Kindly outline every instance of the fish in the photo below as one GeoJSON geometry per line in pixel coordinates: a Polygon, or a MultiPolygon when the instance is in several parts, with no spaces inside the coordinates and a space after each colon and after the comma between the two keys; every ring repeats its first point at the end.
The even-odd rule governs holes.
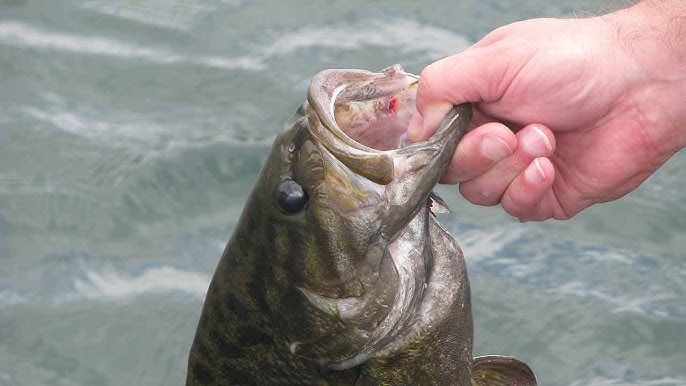
{"type": "Polygon", "coordinates": [[[472,118],[470,104],[455,105],[445,118],[436,133],[426,141],[411,143],[406,134],[411,117],[417,113],[415,105],[419,78],[396,64],[379,72],[353,69],[326,69],[313,77],[305,101],[277,135],[233,233],[228,242],[211,281],[188,358],[187,385],[471,385],[476,386],[537,385],[535,376],[527,364],[509,356],[472,357],[473,331],[470,286],[464,257],[460,247],[435,217],[448,206],[433,192],[472,118]]]}

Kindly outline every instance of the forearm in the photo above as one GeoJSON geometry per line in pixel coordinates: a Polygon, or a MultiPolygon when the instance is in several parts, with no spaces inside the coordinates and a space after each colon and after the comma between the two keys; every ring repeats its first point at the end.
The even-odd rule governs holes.
{"type": "Polygon", "coordinates": [[[601,17],[613,30],[614,38],[618,49],[628,62],[632,95],[638,105],[645,106],[647,124],[653,126],[654,141],[663,146],[666,153],[673,153],[686,146],[686,0],[645,0],[629,8],[601,17]]]}

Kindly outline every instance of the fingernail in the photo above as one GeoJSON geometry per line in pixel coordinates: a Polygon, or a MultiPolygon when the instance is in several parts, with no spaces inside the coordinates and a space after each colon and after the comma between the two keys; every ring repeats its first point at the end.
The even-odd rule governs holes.
{"type": "Polygon", "coordinates": [[[423,119],[421,115],[415,114],[410,120],[408,127],[407,134],[408,138],[413,142],[421,141],[422,128],[423,124],[423,119]]]}
{"type": "Polygon", "coordinates": [[[551,154],[553,149],[550,141],[545,133],[538,127],[534,126],[532,131],[522,139],[522,146],[529,154],[537,156],[545,156],[551,154]]]}
{"type": "Polygon", "coordinates": [[[487,158],[495,162],[499,161],[508,156],[512,154],[512,150],[508,143],[503,139],[492,134],[484,134],[481,139],[480,146],[480,150],[483,155],[487,158]]]}
{"type": "Polygon", "coordinates": [[[538,184],[544,181],[546,177],[542,167],[541,167],[538,157],[525,169],[524,174],[524,178],[530,183],[534,184],[538,184]]]}

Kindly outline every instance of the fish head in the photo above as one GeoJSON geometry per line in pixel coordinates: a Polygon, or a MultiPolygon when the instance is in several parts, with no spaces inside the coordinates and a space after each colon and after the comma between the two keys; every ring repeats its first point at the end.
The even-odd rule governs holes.
{"type": "MultiPolygon", "coordinates": [[[[376,73],[360,70],[326,70],[313,77],[306,101],[278,136],[256,189],[262,198],[261,207],[268,216],[269,236],[273,243],[270,264],[273,272],[267,280],[267,298],[274,316],[293,352],[334,368],[350,367],[369,357],[373,348],[388,340],[399,316],[390,316],[407,310],[394,310],[394,305],[407,289],[392,253],[393,243],[419,212],[428,210],[428,197],[443,173],[471,117],[470,105],[455,106],[446,117],[436,134],[426,141],[410,144],[406,137],[409,121],[416,112],[415,101],[418,79],[397,65],[376,73]]],[[[418,276],[417,282],[424,280],[426,262],[419,261],[404,268],[407,276],[418,276]]],[[[420,227],[414,235],[421,250],[425,237],[424,228],[420,227]]],[[[417,284],[411,291],[422,291],[417,284]]]]}

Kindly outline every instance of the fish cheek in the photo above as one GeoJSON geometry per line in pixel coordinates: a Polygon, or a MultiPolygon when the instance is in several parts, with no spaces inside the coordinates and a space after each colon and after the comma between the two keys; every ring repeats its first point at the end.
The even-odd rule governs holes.
{"type": "Polygon", "coordinates": [[[378,275],[381,253],[370,253],[370,247],[379,236],[380,226],[378,212],[383,200],[383,186],[374,183],[350,170],[322,146],[308,137],[301,142],[292,158],[288,177],[299,184],[309,199],[302,211],[281,217],[274,224],[279,266],[287,267],[288,275],[296,286],[302,286],[316,293],[334,298],[359,296],[365,292],[378,275]]]}

